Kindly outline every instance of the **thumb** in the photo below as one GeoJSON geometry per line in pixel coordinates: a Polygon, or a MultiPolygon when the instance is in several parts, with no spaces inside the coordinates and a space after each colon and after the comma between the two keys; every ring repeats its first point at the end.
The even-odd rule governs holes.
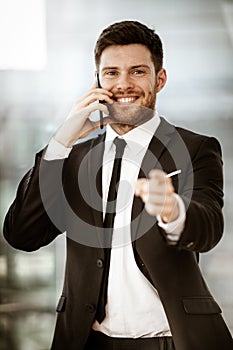
{"type": "Polygon", "coordinates": [[[138,179],[135,185],[135,195],[138,196],[142,196],[148,192],[148,179],[144,178],[139,178],[141,179],[138,179]]]}

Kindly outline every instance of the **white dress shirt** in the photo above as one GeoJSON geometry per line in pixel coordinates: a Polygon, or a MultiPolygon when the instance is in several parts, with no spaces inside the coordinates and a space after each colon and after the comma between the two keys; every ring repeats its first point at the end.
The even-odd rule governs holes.
{"type": "MultiPolygon", "coordinates": [[[[118,189],[116,208],[116,214],[114,224],[111,256],[108,283],[108,292],[106,310],[106,317],[100,325],[96,320],[93,325],[93,329],[104,333],[109,336],[118,337],[136,338],[140,337],[171,336],[171,334],[166,316],[160,299],[157,291],[146,278],[139,269],[135,260],[131,242],[130,226],[131,224],[131,214],[134,195],[134,184],[136,183],[142,161],[151,140],[160,122],[157,112],[154,117],[142,125],[133,129],[120,137],[108,124],[106,128],[106,135],[103,159],[102,185],[103,193],[103,208],[106,207],[107,198],[115,154],[115,147],[113,141],[117,136],[124,139],[127,143],[122,159],[120,183],[118,189]]],[[[168,240],[175,245],[178,240],[183,229],[185,220],[185,208],[182,199],[176,194],[180,210],[180,216],[175,222],[164,224],[158,216],[158,224],[166,231],[168,240]]],[[[67,157],[71,149],[66,148],[52,139],[43,158],[49,160],[63,158],[67,157]]]]}

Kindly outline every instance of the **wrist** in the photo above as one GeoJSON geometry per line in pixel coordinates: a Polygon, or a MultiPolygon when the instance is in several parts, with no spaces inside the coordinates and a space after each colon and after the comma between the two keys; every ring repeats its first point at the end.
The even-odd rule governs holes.
{"type": "Polygon", "coordinates": [[[68,148],[72,148],[74,144],[77,141],[67,136],[63,133],[62,132],[61,134],[59,130],[54,137],[54,138],[57,142],[61,144],[65,147],[68,148]]]}
{"type": "Polygon", "coordinates": [[[174,196],[174,202],[171,213],[169,214],[161,215],[161,220],[162,218],[163,223],[168,223],[176,221],[179,217],[180,213],[179,204],[177,200],[176,196],[174,196]]]}

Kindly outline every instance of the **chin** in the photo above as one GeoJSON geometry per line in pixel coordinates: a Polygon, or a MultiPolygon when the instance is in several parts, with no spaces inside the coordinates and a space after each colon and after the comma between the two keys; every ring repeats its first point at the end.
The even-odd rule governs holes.
{"type": "Polygon", "coordinates": [[[153,108],[149,108],[135,103],[120,103],[116,102],[111,105],[109,103],[108,107],[113,124],[114,123],[125,124],[133,126],[136,126],[141,124],[152,118],[154,114],[154,105],[153,108]]]}

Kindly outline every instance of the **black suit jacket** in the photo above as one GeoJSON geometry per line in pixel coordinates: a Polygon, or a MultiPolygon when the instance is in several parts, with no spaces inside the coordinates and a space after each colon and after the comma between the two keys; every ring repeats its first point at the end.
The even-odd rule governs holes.
{"type": "MultiPolygon", "coordinates": [[[[157,226],[156,219],[147,213],[140,198],[134,198],[132,213],[131,231],[134,256],[139,269],[157,289],[166,313],[177,350],[229,350],[233,348],[232,338],[221,315],[221,310],[209,291],[202,277],[197,261],[197,254],[212,249],[221,238],[223,230],[223,219],[222,215],[223,197],[222,163],[220,146],[216,139],[197,134],[187,130],[175,127],[162,118],[159,126],[150,144],[143,161],[139,177],[145,177],[152,168],[160,168],[168,173],[180,168],[182,173],[172,179],[177,193],[183,198],[187,212],[185,227],[177,245],[170,245],[163,230],[157,226]]],[[[67,255],[65,279],[63,291],[57,307],[58,317],[52,346],[53,350],[73,349],[78,350],[83,349],[95,317],[104,265],[102,205],[101,172],[105,134],[98,137],[76,145],[67,160],[44,161],[41,153],[37,155],[35,165],[20,183],[16,198],[6,216],[4,227],[4,236],[13,247],[27,251],[32,251],[50,243],[56,236],[65,231],[67,236],[67,255]]]]}

